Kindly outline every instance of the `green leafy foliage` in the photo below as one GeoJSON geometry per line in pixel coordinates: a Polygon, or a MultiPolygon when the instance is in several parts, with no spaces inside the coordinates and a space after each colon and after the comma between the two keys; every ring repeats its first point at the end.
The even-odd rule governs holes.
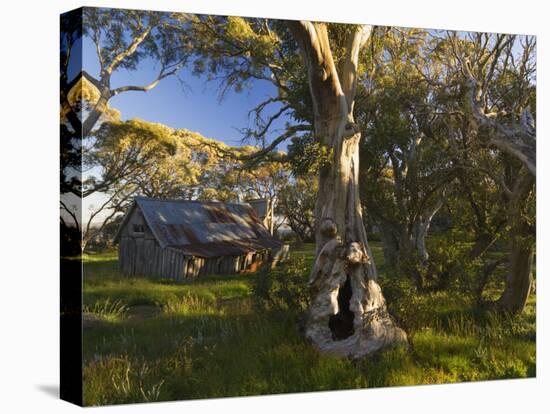
{"type": "Polygon", "coordinates": [[[308,270],[305,264],[305,258],[302,255],[291,260],[279,267],[272,269],[265,267],[260,271],[256,273],[253,280],[252,291],[255,305],[260,309],[280,311],[303,312],[308,308],[310,298],[309,287],[307,282],[308,276],[308,270]]]}
{"type": "Polygon", "coordinates": [[[329,165],[332,161],[333,154],[331,149],[315,140],[313,135],[308,134],[300,137],[294,137],[288,147],[288,157],[292,170],[296,176],[301,176],[316,175],[320,169],[329,165]]]}
{"type": "Polygon", "coordinates": [[[279,194],[278,212],[285,217],[289,226],[301,242],[307,241],[312,242],[315,234],[315,219],[314,212],[318,189],[317,176],[310,175],[305,177],[299,177],[286,183],[282,188],[279,194]]]}

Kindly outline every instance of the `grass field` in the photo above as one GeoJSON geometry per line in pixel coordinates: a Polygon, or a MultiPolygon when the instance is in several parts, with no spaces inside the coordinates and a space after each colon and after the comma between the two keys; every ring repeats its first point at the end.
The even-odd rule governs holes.
{"type": "MultiPolygon", "coordinates": [[[[84,298],[85,316],[84,339],[84,403],[94,405],[265,394],[469,381],[535,376],[535,299],[533,295],[524,314],[514,318],[500,317],[473,309],[464,298],[443,292],[421,295],[415,301],[419,314],[402,320],[411,342],[410,349],[396,349],[358,362],[319,353],[300,336],[295,315],[291,312],[262,312],[253,306],[251,282],[253,275],[207,276],[185,284],[175,284],[168,281],[122,278],[118,272],[116,252],[84,257],[84,298]]],[[[294,257],[304,256],[309,267],[313,260],[313,245],[291,251],[294,257]]],[[[372,243],[376,263],[383,263],[380,245],[372,243]]],[[[381,266],[381,284],[388,277],[381,266]]]]}

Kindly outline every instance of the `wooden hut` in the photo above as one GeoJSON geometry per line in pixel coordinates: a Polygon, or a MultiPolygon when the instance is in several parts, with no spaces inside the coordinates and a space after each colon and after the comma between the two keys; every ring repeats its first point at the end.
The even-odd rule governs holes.
{"type": "Polygon", "coordinates": [[[118,243],[119,263],[121,271],[124,275],[140,275],[179,280],[196,277],[205,274],[227,274],[253,271],[274,258],[279,258],[288,247],[271,236],[251,206],[246,204],[177,200],[167,200],[138,197],[129,209],[115,237],[114,243],[118,243]]]}

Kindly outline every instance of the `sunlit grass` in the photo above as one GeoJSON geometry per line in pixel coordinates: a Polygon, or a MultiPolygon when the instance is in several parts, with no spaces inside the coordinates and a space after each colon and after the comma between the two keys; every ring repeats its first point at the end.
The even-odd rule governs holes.
{"type": "Polygon", "coordinates": [[[83,308],[83,312],[86,313],[91,314],[97,317],[110,322],[114,322],[122,320],[126,315],[128,311],[128,307],[119,300],[113,301],[109,298],[98,300],[90,304],[84,304],[83,308]]]}
{"type": "MultiPolygon", "coordinates": [[[[296,392],[457,382],[534,376],[536,370],[535,347],[535,297],[530,298],[526,311],[518,317],[497,316],[474,309],[464,298],[444,292],[426,294],[418,297],[418,314],[404,321],[410,340],[410,348],[395,349],[358,362],[320,353],[303,339],[294,315],[290,312],[267,313],[252,306],[250,275],[223,276],[213,275],[180,284],[168,281],[140,278],[126,279],[118,275],[116,255],[108,254],[85,259],[84,302],[89,308],[105,300],[129,309],[114,323],[100,323],[84,330],[84,400],[87,405],[92,405],[296,392]],[[146,316],[134,316],[136,309],[155,309],[146,316]]],[[[313,260],[313,245],[304,245],[292,253],[304,257],[309,266],[313,260]]],[[[373,243],[373,252],[378,263],[382,262],[380,245],[373,243]]],[[[382,273],[381,278],[391,277],[382,273]]]]}

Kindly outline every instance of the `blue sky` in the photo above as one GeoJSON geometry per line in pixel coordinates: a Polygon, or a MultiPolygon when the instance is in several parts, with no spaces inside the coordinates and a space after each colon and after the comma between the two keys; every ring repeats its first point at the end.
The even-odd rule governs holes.
{"type": "MultiPolygon", "coordinates": [[[[220,101],[220,83],[216,81],[207,81],[206,77],[198,77],[192,74],[190,68],[183,68],[179,73],[180,78],[185,82],[185,88],[176,77],[169,77],[163,80],[154,88],[146,93],[131,91],[122,93],[112,98],[109,102],[110,106],[119,110],[123,120],[138,118],[151,122],[161,123],[174,128],[183,128],[200,133],[206,137],[216,139],[235,146],[242,145],[243,135],[237,130],[253,126],[249,121],[248,112],[262,101],[276,93],[275,87],[271,83],[264,81],[255,81],[251,88],[240,93],[229,91],[225,94],[224,99],[220,101]]],[[[111,80],[111,88],[127,85],[147,85],[158,76],[158,65],[150,59],[145,61],[134,71],[118,70],[113,73],[111,80]]],[[[93,42],[84,36],[82,44],[83,56],[82,68],[93,76],[99,78],[99,64],[93,42]]],[[[83,222],[87,223],[91,212],[105,201],[105,194],[95,193],[82,200],[83,222]]],[[[268,143],[289,119],[282,117],[272,125],[271,136],[265,137],[268,143]]],[[[76,76],[80,69],[71,68],[69,76],[76,76]]],[[[99,214],[94,221],[100,222],[107,213],[99,214]]],[[[273,106],[271,113],[276,112],[277,107],[273,106]]],[[[286,144],[281,144],[280,149],[286,148],[286,144]]],[[[78,55],[79,50],[74,50],[74,54],[78,55]]],[[[95,169],[92,173],[98,173],[95,169]]]]}
{"type": "MultiPolygon", "coordinates": [[[[249,126],[248,111],[276,92],[274,86],[266,81],[255,81],[252,88],[239,93],[229,91],[221,102],[219,99],[220,85],[218,81],[207,81],[206,77],[193,76],[189,68],[184,68],[179,73],[180,77],[185,83],[185,89],[175,77],[169,77],[163,80],[154,88],[146,93],[133,91],[121,93],[110,100],[110,106],[119,110],[123,119],[139,118],[147,121],[161,123],[174,128],[183,128],[198,132],[207,137],[217,139],[232,145],[241,145],[242,134],[238,130],[249,126]]],[[[147,60],[136,71],[118,70],[112,76],[111,87],[115,88],[124,85],[146,85],[156,78],[159,71],[155,61],[147,60]]],[[[94,45],[89,38],[83,38],[83,67],[91,75],[95,77],[99,76],[99,65],[94,45]]],[[[276,136],[276,129],[284,127],[285,119],[274,124],[273,136],[276,136]]],[[[276,106],[271,110],[275,112],[276,106]]]]}

